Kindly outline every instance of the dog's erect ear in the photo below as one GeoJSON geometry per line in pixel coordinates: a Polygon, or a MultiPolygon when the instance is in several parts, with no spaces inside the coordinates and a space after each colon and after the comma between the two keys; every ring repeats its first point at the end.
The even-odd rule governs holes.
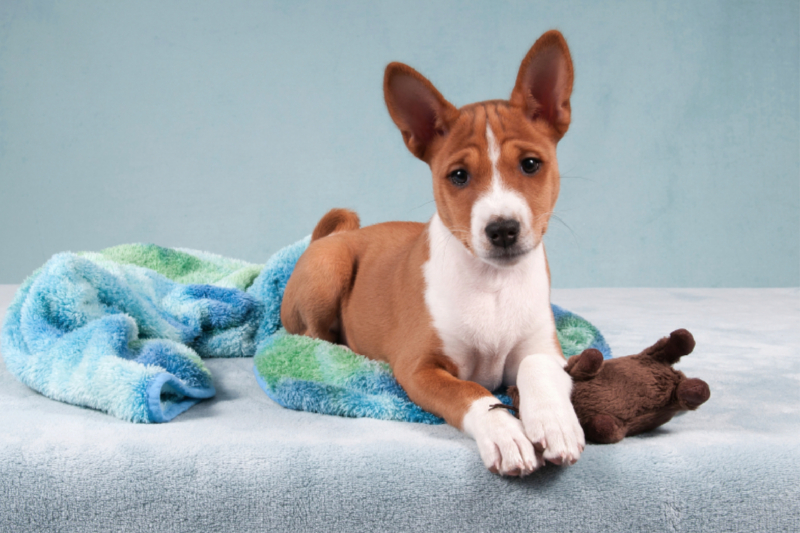
{"type": "Polygon", "coordinates": [[[428,162],[428,148],[434,139],[447,133],[448,126],[458,115],[457,109],[445,99],[427,79],[412,68],[404,64],[393,62],[386,67],[384,81],[384,95],[387,107],[392,119],[401,131],[408,149],[418,158],[428,162]]]}
{"type": "Polygon", "coordinates": [[[570,98],[573,85],[573,65],[566,41],[560,32],[552,30],[542,35],[531,48],[522,62],[510,100],[513,105],[523,108],[527,116],[533,120],[543,119],[553,127],[559,139],[565,134],[570,124],[571,118],[570,98]]]}

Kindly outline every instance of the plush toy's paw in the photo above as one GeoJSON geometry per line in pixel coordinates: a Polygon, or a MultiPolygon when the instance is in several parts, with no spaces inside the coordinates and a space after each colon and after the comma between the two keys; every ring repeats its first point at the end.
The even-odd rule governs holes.
{"type": "Polygon", "coordinates": [[[526,476],[544,464],[544,460],[541,455],[536,453],[532,444],[526,436],[520,421],[504,409],[491,409],[492,406],[500,402],[494,397],[487,397],[474,401],[463,421],[463,429],[475,439],[482,461],[491,472],[507,476],[526,476]]]}
{"type": "Polygon", "coordinates": [[[583,430],[573,409],[571,403],[567,402],[562,405],[552,402],[540,404],[532,400],[522,404],[520,414],[525,431],[531,442],[543,449],[543,456],[545,460],[561,465],[572,465],[578,460],[585,447],[585,439],[583,430]]]}
{"type": "Polygon", "coordinates": [[[602,444],[612,444],[620,441],[626,436],[626,432],[620,421],[610,415],[604,414],[599,414],[586,421],[584,426],[586,433],[586,437],[594,442],[602,444]]]}
{"type": "Polygon", "coordinates": [[[708,384],[702,380],[694,378],[684,380],[679,383],[675,394],[681,407],[690,410],[694,410],[709,399],[710,395],[710,390],[708,384]]]}

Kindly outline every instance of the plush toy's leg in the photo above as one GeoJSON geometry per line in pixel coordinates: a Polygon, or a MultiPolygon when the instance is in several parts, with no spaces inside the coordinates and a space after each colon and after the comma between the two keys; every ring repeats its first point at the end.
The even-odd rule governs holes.
{"type": "Polygon", "coordinates": [[[665,337],[661,339],[653,345],[642,352],[642,355],[648,356],[662,363],[670,365],[675,364],[682,356],[687,355],[692,352],[695,346],[695,341],[691,333],[683,328],[672,332],[669,337],[665,337]]]}

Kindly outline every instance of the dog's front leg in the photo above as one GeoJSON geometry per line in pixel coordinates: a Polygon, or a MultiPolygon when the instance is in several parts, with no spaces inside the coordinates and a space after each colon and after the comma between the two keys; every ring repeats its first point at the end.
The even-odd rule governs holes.
{"type": "Polygon", "coordinates": [[[412,400],[424,409],[445,419],[449,424],[462,430],[475,439],[482,461],[489,470],[502,475],[525,476],[544,464],[543,457],[536,453],[530,440],[526,435],[521,422],[504,409],[491,407],[502,403],[486,389],[477,383],[458,379],[456,369],[450,360],[441,356],[432,356],[413,365],[399,365],[394,369],[396,378],[412,400]]]}
{"type": "Polygon", "coordinates": [[[502,408],[494,408],[500,403],[498,399],[490,395],[474,400],[463,417],[461,429],[475,439],[482,461],[490,471],[503,475],[524,476],[544,465],[544,460],[541,454],[536,452],[520,421],[502,408]]]}
{"type": "Polygon", "coordinates": [[[520,417],[526,433],[531,442],[542,447],[544,459],[556,464],[571,465],[578,460],[585,446],[584,434],[571,402],[572,379],[564,370],[567,361],[561,356],[547,353],[536,353],[524,357],[519,365],[516,379],[520,398],[520,417]]]}

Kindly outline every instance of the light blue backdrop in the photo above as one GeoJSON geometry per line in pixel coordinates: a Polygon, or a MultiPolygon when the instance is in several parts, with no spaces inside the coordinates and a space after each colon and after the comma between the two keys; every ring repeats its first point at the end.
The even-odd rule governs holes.
{"type": "Polygon", "coordinates": [[[181,2],[31,1],[1,0],[0,5],[0,283],[17,283],[56,251],[85,250],[138,241],[204,249],[261,263],[279,247],[307,234],[325,210],[338,205],[356,209],[366,224],[395,219],[427,220],[434,210],[428,168],[408,154],[384,107],[381,90],[383,67],[391,60],[405,61],[423,72],[455,105],[509,96],[521,57],[543,30],[561,28],[571,46],[576,70],[572,128],[559,147],[562,193],[547,242],[555,286],[800,286],[800,54],[798,1],[549,1],[181,2]]]}

